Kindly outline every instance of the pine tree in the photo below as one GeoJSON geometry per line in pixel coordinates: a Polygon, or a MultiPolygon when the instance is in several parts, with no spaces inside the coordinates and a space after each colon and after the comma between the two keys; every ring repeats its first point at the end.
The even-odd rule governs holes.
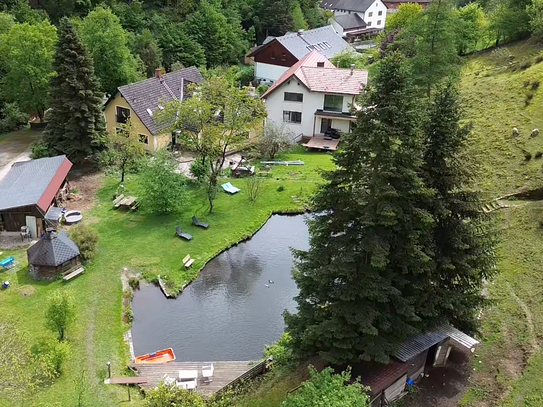
{"type": "Polygon", "coordinates": [[[51,153],[58,154],[65,154],[73,161],[77,162],[90,155],[96,147],[100,144],[105,133],[105,124],[101,106],[101,95],[98,91],[98,83],[94,74],[93,64],[76,32],[72,23],[67,18],[63,18],[60,23],[59,32],[59,40],[55,51],[54,68],[57,74],[52,80],[51,99],[51,110],[49,116],[49,122],[45,134],[45,140],[51,153]]]}
{"type": "Polygon", "coordinates": [[[296,252],[297,261],[293,276],[300,290],[297,314],[286,313],[285,318],[295,351],[300,357],[317,354],[333,363],[349,363],[359,359],[386,362],[393,351],[406,337],[431,327],[435,322],[436,315],[432,302],[427,301],[427,289],[432,270],[431,234],[433,226],[432,216],[421,206],[432,197],[432,191],[426,188],[420,174],[423,155],[423,143],[419,120],[420,115],[403,57],[392,52],[381,63],[373,83],[361,96],[360,104],[367,107],[360,111],[354,132],[345,138],[344,149],[334,157],[337,169],[326,174],[326,184],[320,188],[314,202],[314,217],[310,222],[310,250],[296,252]]]}
{"type": "Polygon", "coordinates": [[[436,191],[435,199],[429,201],[428,209],[433,215],[436,222],[434,230],[435,254],[435,266],[433,282],[428,288],[436,294],[429,297],[434,299],[439,313],[443,318],[459,328],[474,332],[476,313],[485,302],[481,294],[484,280],[495,274],[495,247],[496,241],[493,236],[491,219],[482,211],[483,203],[481,193],[473,188],[475,169],[466,152],[470,128],[459,126],[460,114],[457,92],[454,85],[449,83],[437,92],[431,105],[425,132],[426,145],[423,170],[426,185],[436,191]]]}

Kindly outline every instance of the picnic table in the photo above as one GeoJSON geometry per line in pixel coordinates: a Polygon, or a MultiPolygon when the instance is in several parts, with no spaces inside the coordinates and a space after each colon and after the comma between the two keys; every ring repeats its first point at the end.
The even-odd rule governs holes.
{"type": "Polygon", "coordinates": [[[131,196],[128,196],[124,197],[114,205],[117,207],[130,208],[134,206],[137,202],[137,197],[131,196]]]}

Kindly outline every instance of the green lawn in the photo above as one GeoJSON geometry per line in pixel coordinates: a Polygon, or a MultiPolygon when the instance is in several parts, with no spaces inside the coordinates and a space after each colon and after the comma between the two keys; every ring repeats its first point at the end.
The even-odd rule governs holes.
{"type": "MultiPolygon", "coordinates": [[[[521,406],[534,407],[543,405],[543,356],[540,349],[540,339],[543,335],[543,282],[541,275],[543,268],[543,227],[543,202],[510,201],[511,208],[500,211],[499,276],[487,287],[494,305],[483,315],[481,327],[483,341],[477,351],[471,383],[461,406],[521,406]]],[[[543,96],[541,88],[535,90],[532,98],[527,104],[527,96],[534,82],[543,78],[543,64],[535,62],[535,57],[540,51],[540,47],[529,42],[519,42],[506,48],[514,57],[514,67],[508,67],[491,51],[469,58],[462,81],[465,121],[473,123],[473,151],[481,165],[481,184],[490,199],[521,189],[530,189],[543,187],[542,160],[533,158],[527,162],[521,148],[531,153],[533,157],[543,150],[542,134],[533,138],[529,136],[533,128],[543,128],[543,96]],[[528,61],[532,65],[523,70],[515,68],[528,61]],[[517,127],[521,134],[517,137],[512,136],[512,127],[517,127]]]]}
{"type": "MultiPolygon", "coordinates": [[[[77,322],[68,334],[73,350],[64,375],[52,385],[38,394],[32,406],[63,406],[74,405],[76,398],[74,379],[81,371],[85,372],[89,388],[86,394],[86,405],[99,406],[118,406],[121,401],[126,399],[126,390],[120,386],[106,386],[102,384],[107,374],[106,362],[111,361],[113,375],[125,374],[129,351],[122,338],[127,328],[121,321],[122,291],[119,272],[125,267],[152,275],[166,276],[177,285],[194,279],[201,267],[218,253],[252,234],[275,212],[292,212],[304,210],[303,202],[311,195],[320,179],[319,169],[332,169],[331,155],[323,153],[307,153],[301,150],[280,157],[286,160],[304,160],[306,165],[273,168],[271,177],[265,180],[263,191],[255,203],[250,203],[244,190],[245,180],[229,180],[242,189],[234,197],[221,192],[217,195],[215,213],[208,216],[205,196],[198,190],[191,190],[191,198],[182,213],[161,217],[146,213],[144,208],[136,213],[113,209],[111,201],[119,181],[108,177],[98,193],[99,203],[85,218],[86,222],[93,223],[100,235],[99,254],[84,274],[66,284],[60,281],[37,283],[27,277],[24,251],[13,252],[21,267],[16,272],[2,273],[2,279],[9,279],[13,287],[0,293],[0,300],[4,318],[17,319],[21,328],[33,338],[48,334],[43,327],[43,305],[47,295],[56,290],[69,290],[77,298],[77,322]],[[194,236],[191,242],[181,240],[174,235],[176,224],[194,236]],[[191,218],[194,214],[211,225],[207,231],[191,226],[191,218]],[[38,292],[24,299],[17,289],[24,285],[35,287],[38,292]],[[183,269],[181,260],[188,253],[197,260],[189,271],[183,269]],[[279,185],[285,189],[277,192],[279,185]]],[[[125,184],[128,194],[137,192],[136,177],[132,175],[125,184]]],[[[4,401],[0,401],[0,406],[9,405],[4,401]]]]}

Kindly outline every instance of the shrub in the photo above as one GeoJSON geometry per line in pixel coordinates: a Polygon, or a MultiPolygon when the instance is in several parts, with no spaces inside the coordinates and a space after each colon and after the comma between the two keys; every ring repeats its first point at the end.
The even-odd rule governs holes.
{"type": "Polygon", "coordinates": [[[190,173],[195,177],[199,184],[206,180],[205,179],[208,173],[209,169],[208,163],[204,161],[203,163],[201,159],[196,159],[190,166],[190,173]]]}
{"type": "Polygon", "coordinates": [[[128,308],[124,311],[123,316],[123,322],[129,325],[133,322],[134,317],[133,316],[133,312],[131,308],[128,308]]]}
{"type": "Polygon", "coordinates": [[[543,152],[539,151],[535,154],[534,158],[537,159],[541,158],[543,156],[543,152]]]}
{"type": "Polygon", "coordinates": [[[289,366],[294,363],[294,359],[292,354],[291,343],[291,337],[289,333],[285,332],[281,337],[279,341],[265,347],[265,354],[267,358],[273,357],[274,365],[279,366],[289,366]]]}
{"type": "Polygon", "coordinates": [[[282,185],[281,185],[277,188],[277,192],[283,192],[285,189],[286,188],[282,185]]]}
{"type": "Polygon", "coordinates": [[[253,176],[249,176],[251,177],[246,178],[246,189],[248,196],[249,201],[251,202],[255,202],[260,194],[262,190],[263,184],[263,180],[260,178],[253,176]]]}
{"type": "Polygon", "coordinates": [[[294,143],[295,135],[285,124],[286,123],[277,124],[270,120],[268,120],[263,129],[262,133],[256,142],[256,148],[262,157],[273,160],[278,153],[286,150],[292,147],[294,143]]]}
{"type": "Polygon", "coordinates": [[[153,213],[162,214],[174,212],[181,208],[185,200],[186,184],[186,179],[181,175],[174,172],[178,166],[167,151],[159,151],[156,156],[152,158],[142,171],[140,179],[140,193],[143,208],[153,213]]]}
{"type": "Polygon", "coordinates": [[[38,359],[42,364],[50,373],[53,377],[59,377],[62,372],[62,367],[65,361],[69,357],[70,351],[70,345],[66,342],[59,342],[52,340],[42,339],[30,349],[34,357],[38,359]]]}
{"type": "Polygon", "coordinates": [[[140,281],[139,279],[134,277],[130,277],[128,281],[130,287],[134,290],[139,289],[140,287],[140,281]]]}
{"type": "Polygon", "coordinates": [[[0,132],[8,132],[19,129],[24,126],[28,123],[28,115],[20,111],[19,107],[16,103],[12,102],[13,103],[6,103],[2,109],[0,113],[0,132]]]}
{"type": "Polygon", "coordinates": [[[97,246],[99,238],[98,232],[94,229],[85,224],[79,224],[71,228],[70,233],[70,237],[76,244],[79,248],[81,254],[81,258],[85,261],[90,261],[96,255],[97,251],[97,246]]]}
{"type": "Polygon", "coordinates": [[[33,159],[37,159],[41,158],[48,157],[51,155],[49,151],[48,145],[44,141],[40,141],[32,144],[31,149],[31,153],[30,157],[33,159]]]}
{"type": "Polygon", "coordinates": [[[171,386],[161,383],[159,386],[146,392],[147,405],[151,407],[176,406],[181,407],[206,407],[206,402],[202,396],[195,392],[186,390],[177,386],[171,386]]]}
{"type": "Polygon", "coordinates": [[[523,70],[525,70],[531,67],[532,66],[532,62],[530,61],[526,61],[520,64],[518,69],[522,71],[523,70]]]}

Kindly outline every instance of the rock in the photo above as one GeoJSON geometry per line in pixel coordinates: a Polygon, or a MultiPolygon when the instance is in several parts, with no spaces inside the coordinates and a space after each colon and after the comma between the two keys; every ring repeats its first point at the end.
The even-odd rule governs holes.
{"type": "Polygon", "coordinates": [[[531,137],[535,137],[539,135],[539,131],[540,132],[538,128],[534,129],[533,129],[531,133],[531,137]]]}
{"type": "Polygon", "coordinates": [[[512,135],[515,136],[516,136],[520,135],[519,131],[517,127],[514,127],[512,131],[512,135]]]}

